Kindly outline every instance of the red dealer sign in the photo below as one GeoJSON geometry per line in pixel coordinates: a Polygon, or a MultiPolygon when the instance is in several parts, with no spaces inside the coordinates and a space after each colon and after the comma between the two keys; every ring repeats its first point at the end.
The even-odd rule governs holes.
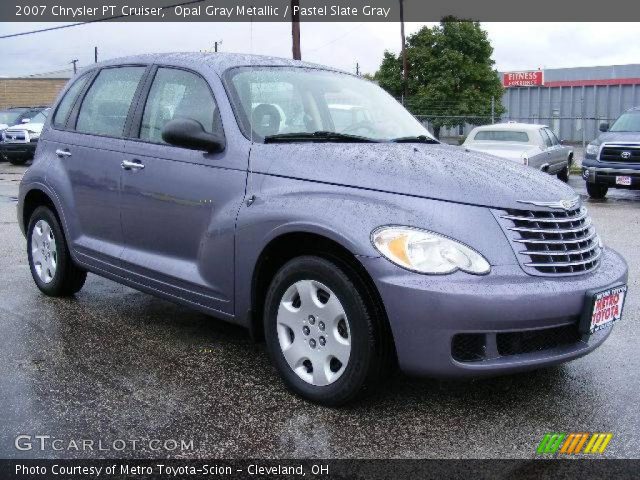
{"type": "Polygon", "coordinates": [[[540,86],[544,85],[544,76],[543,71],[537,70],[539,71],[510,72],[503,73],[503,85],[506,87],[540,86]]]}

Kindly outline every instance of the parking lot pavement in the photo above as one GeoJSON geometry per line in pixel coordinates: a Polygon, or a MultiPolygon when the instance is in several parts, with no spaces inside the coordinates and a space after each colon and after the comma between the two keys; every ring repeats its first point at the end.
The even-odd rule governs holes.
{"type": "MultiPolygon", "coordinates": [[[[638,405],[640,378],[639,331],[640,195],[614,192],[605,202],[586,202],[606,244],[624,254],[630,266],[629,294],[623,319],[616,327],[608,341],[591,355],[565,365],[529,373],[477,381],[455,382],[408,378],[398,375],[379,395],[344,409],[326,409],[309,404],[287,393],[267,359],[263,345],[254,345],[244,330],[92,275],[75,299],[46,298],[35,288],[28,270],[24,240],[14,219],[17,182],[23,170],[0,162],[0,454],[0,458],[20,456],[59,457],[294,457],[531,458],[545,432],[613,432],[606,456],[640,458],[640,427],[638,405]],[[17,434],[49,435],[63,440],[63,451],[44,450],[18,451],[13,445],[17,434]],[[153,452],[144,446],[151,439],[194,441],[194,449],[153,452]],[[104,451],[67,450],[68,441],[82,439],[102,440],[104,451]],[[137,451],[129,446],[121,453],[112,448],[117,439],[141,439],[137,451]]],[[[579,191],[582,182],[576,178],[570,183],[579,191]]]]}

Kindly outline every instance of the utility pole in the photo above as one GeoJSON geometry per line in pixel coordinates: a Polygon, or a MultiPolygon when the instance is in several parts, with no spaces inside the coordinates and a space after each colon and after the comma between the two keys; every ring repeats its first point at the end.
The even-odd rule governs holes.
{"type": "Polygon", "coordinates": [[[73,65],[74,76],[77,72],[77,65],[78,59],[75,59],[70,62],[70,63],[74,64],[73,65]]]}
{"type": "Polygon", "coordinates": [[[408,67],[406,51],[406,41],[405,36],[404,21],[403,0],[399,0],[399,8],[401,28],[402,52],[403,79],[404,90],[403,99],[407,97],[408,93],[408,67]]]}
{"type": "Polygon", "coordinates": [[[214,42],[214,52],[217,53],[218,51],[218,46],[221,45],[222,45],[223,41],[221,40],[214,42]]]}
{"type": "Polygon", "coordinates": [[[492,96],[491,99],[491,123],[494,124],[495,124],[495,97],[492,96]]]}
{"type": "Polygon", "coordinates": [[[96,45],[94,48],[94,62],[97,63],[98,61],[98,48],[96,45]]]}
{"type": "Polygon", "coordinates": [[[356,75],[359,76],[360,74],[359,68],[359,64],[360,63],[356,62],[356,75]]]}
{"type": "Polygon", "coordinates": [[[292,55],[294,60],[301,60],[300,33],[299,3],[299,0],[291,0],[292,29],[292,55]]]}

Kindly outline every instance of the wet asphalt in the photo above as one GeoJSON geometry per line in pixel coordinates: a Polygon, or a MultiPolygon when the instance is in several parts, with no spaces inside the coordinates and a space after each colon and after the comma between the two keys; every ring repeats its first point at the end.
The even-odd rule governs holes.
{"type": "MultiPolygon", "coordinates": [[[[30,278],[24,240],[16,222],[15,198],[23,169],[3,162],[0,166],[0,458],[30,457],[49,458],[157,457],[228,458],[255,457],[382,458],[532,458],[544,432],[612,432],[614,436],[606,452],[607,457],[640,458],[640,284],[640,192],[611,191],[606,201],[586,203],[605,243],[623,254],[630,266],[629,294],[624,317],[603,346],[590,355],[565,365],[523,374],[476,381],[456,382],[409,378],[398,374],[379,394],[342,410],[317,407],[287,393],[271,366],[263,345],[252,343],[245,330],[92,275],[75,299],[55,299],[42,296],[30,278]],[[31,450],[19,450],[15,447],[16,435],[31,435],[31,450]],[[35,435],[45,435],[43,450],[35,435]]],[[[570,181],[578,193],[585,195],[582,181],[577,176],[570,181]]]]}

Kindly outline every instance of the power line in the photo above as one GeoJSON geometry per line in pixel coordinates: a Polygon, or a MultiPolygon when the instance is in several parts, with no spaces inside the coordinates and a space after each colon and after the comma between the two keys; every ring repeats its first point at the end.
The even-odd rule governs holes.
{"type": "Polygon", "coordinates": [[[306,50],[307,53],[312,52],[319,50],[328,46],[349,35],[364,25],[364,21],[355,26],[350,30],[345,33],[322,45],[311,49],[306,50]]]}
{"type": "MultiPolygon", "coordinates": [[[[133,16],[121,14],[89,21],[85,22],[80,22],[35,30],[5,35],[0,35],[0,40],[10,38],[58,30],[94,23],[124,18],[129,18],[133,16]]],[[[173,8],[197,3],[201,3],[206,0],[190,0],[190,1],[159,7],[162,8],[173,8]]]]}

